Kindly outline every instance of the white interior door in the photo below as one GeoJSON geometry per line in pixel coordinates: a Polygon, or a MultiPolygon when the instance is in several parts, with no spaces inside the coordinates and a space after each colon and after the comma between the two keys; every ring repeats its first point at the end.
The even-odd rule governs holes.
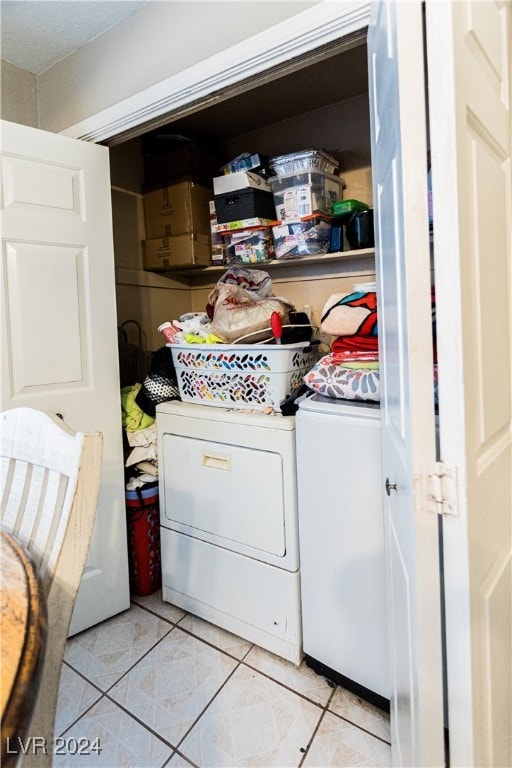
{"type": "Polygon", "coordinates": [[[420,768],[444,765],[442,659],[438,518],[425,504],[422,479],[432,472],[435,460],[435,418],[433,394],[433,362],[430,293],[430,253],[427,204],[427,151],[424,83],[422,3],[381,2],[373,5],[368,41],[374,205],[377,217],[376,265],[378,294],[382,393],[381,398],[383,476],[388,485],[384,506],[387,557],[392,687],[391,691],[392,765],[420,768]]]}
{"type": "Polygon", "coordinates": [[[104,438],[103,471],[96,525],[86,568],[78,594],[70,632],[75,633],[129,607],[129,598],[121,420],[115,304],[115,292],[108,149],[4,121],[1,122],[1,195],[2,257],[0,299],[2,352],[0,407],[30,406],[60,414],[71,427],[84,431],[102,431],[104,438]]]}
{"type": "Polygon", "coordinates": [[[455,766],[512,766],[512,617],[511,525],[512,521],[511,458],[511,337],[512,247],[511,94],[512,8],[510,2],[427,3],[426,7],[434,214],[434,225],[440,388],[441,459],[458,467],[458,516],[443,518],[450,765],[455,766]]]}

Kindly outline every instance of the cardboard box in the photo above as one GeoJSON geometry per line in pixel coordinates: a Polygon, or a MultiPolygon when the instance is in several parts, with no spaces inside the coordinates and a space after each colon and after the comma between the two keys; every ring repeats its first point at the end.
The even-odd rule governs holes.
{"type": "Polygon", "coordinates": [[[161,238],[193,232],[199,234],[210,235],[210,215],[209,204],[212,194],[212,190],[205,186],[190,179],[183,179],[167,186],[148,192],[143,197],[146,235],[147,239],[161,238]]]}
{"type": "Polygon", "coordinates": [[[272,190],[268,181],[261,176],[253,172],[245,171],[240,171],[213,178],[213,186],[214,194],[217,195],[236,191],[248,188],[260,189],[270,193],[272,190]]]}
{"type": "Polygon", "coordinates": [[[158,271],[164,271],[179,267],[202,266],[207,266],[211,264],[212,249],[210,236],[198,233],[187,233],[184,234],[160,238],[154,238],[143,241],[143,262],[145,270],[158,271]]]}

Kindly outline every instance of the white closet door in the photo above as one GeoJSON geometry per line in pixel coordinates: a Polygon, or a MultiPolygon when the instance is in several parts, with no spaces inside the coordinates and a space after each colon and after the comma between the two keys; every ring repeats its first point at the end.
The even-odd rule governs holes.
{"type": "Polygon", "coordinates": [[[512,190],[511,149],[512,5],[508,2],[426,3],[434,214],[435,265],[437,293],[440,388],[441,458],[457,466],[459,503],[457,516],[443,518],[450,754],[451,766],[512,766],[511,730],[512,716],[512,593],[511,548],[512,500],[511,412],[512,190]]]}
{"type": "Polygon", "coordinates": [[[0,277],[1,355],[0,409],[26,405],[62,415],[72,428],[84,431],[101,431],[104,436],[103,473],[96,524],[88,560],[73,615],[71,633],[75,633],[129,607],[122,439],[116,323],[114,270],[108,152],[106,148],[3,121],[1,125],[1,193],[2,265],[0,277]]]}
{"type": "Polygon", "coordinates": [[[430,295],[430,253],[427,206],[427,152],[424,86],[422,3],[381,2],[373,5],[368,41],[374,205],[376,212],[376,263],[379,310],[383,477],[387,485],[384,502],[388,583],[392,689],[391,712],[393,766],[421,767],[444,766],[441,616],[438,525],[437,515],[426,508],[421,479],[431,473],[435,462],[435,418],[433,394],[433,364],[430,295]]]}

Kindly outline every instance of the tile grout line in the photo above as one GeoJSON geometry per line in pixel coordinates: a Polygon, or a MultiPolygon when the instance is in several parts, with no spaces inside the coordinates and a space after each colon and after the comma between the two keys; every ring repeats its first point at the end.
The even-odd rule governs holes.
{"type": "MultiPolygon", "coordinates": [[[[226,679],[212,697],[208,703],[203,709],[197,717],[193,723],[183,736],[178,742],[176,749],[178,749],[185,740],[207,710],[218,696],[223,689],[227,683],[232,677],[236,671],[241,665],[242,661],[238,661],[238,663],[231,672],[226,679]]],[[[183,753],[179,753],[184,757],[191,762],[187,756],[183,753]]]]}
{"type": "MultiPolygon", "coordinates": [[[[334,686],[332,691],[325,705],[320,704],[301,692],[294,689],[251,664],[247,657],[256,645],[252,643],[241,658],[237,657],[184,627],[180,624],[188,617],[194,615],[186,612],[176,621],[163,616],[144,606],[132,601],[132,605],[136,606],[158,619],[170,625],[170,629],[161,637],[111,685],[104,691],[73,666],[69,661],[63,662],[71,669],[94,688],[101,696],[63,730],[62,735],[67,732],[98,703],[105,698],[131,717],[150,733],[173,751],[162,767],[167,766],[176,753],[195,766],[194,762],[178,749],[207,710],[223,689],[239,667],[243,666],[263,676],[287,690],[321,709],[321,715],[298,766],[300,768],[303,764],[324,718],[326,711],[330,713],[390,747],[389,741],[364,727],[329,709],[331,703],[337,688],[343,688],[322,676],[327,683],[334,686]],[[184,633],[198,641],[227,656],[237,662],[234,668],[179,741],[176,746],[159,734],[109,695],[113,688],[136,667],[138,663],[156,648],[161,641],[169,637],[174,628],[178,628],[184,633]]],[[[209,623],[204,619],[200,620],[209,623]]]]}
{"type": "Polygon", "coordinates": [[[305,749],[302,757],[299,763],[298,768],[302,767],[306,759],[315,738],[318,732],[325,715],[329,710],[329,706],[335,694],[337,686],[335,684],[325,705],[322,709],[322,713],[305,749]]]}
{"type": "MultiPolygon", "coordinates": [[[[246,660],[249,653],[257,645],[253,643],[241,659],[228,652],[189,630],[179,625],[188,616],[195,616],[186,611],[184,614],[174,625],[182,631],[206,644],[214,649],[227,655],[234,659],[241,664],[259,673],[291,692],[311,703],[322,708],[323,705],[315,701],[306,694],[296,690],[290,687],[285,683],[256,667],[246,660]]],[[[387,740],[357,723],[338,713],[333,710],[328,710],[333,714],[351,725],[381,741],[386,744],[391,745],[387,740]]],[[[338,688],[345,690],[342,686],[330,680],[325,675],[317,675],[325,680],[328,684],[333,686],[333,691],[329,697],[327,709],[334,696],[335,690],[338,688]]],[[[148,609],[144,609],[146,610],[159,618],[164,618],[148,609]]],[[[206,623],[210,623],[205,619],[199,618],[206,623]]],[[[143,608],[145,606],[138,606],[143,608]]],[[[240,637],[235,635],[233,637],[240,637]]]]}

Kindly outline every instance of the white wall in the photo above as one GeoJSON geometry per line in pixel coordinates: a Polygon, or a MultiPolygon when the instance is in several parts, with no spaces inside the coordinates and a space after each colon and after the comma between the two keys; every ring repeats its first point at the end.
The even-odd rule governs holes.
{"type": "Polygon", "coordinates": [[[38,127],[37,80],[34,75],[2,59],[0,68],[1,82],[1,102],[0,115],[2,119],[32,127],[38,127]]]}
{"type": "Polygon", "coordinates": [[[37,81],[41,129],[59,132],[158,83],[219,52],[275,25],[317,4],[316,2],[292,2],[277,0],[202,2],[194,0],[153,0],[118,25],[84,46],[39,76],[37,81]]]}

